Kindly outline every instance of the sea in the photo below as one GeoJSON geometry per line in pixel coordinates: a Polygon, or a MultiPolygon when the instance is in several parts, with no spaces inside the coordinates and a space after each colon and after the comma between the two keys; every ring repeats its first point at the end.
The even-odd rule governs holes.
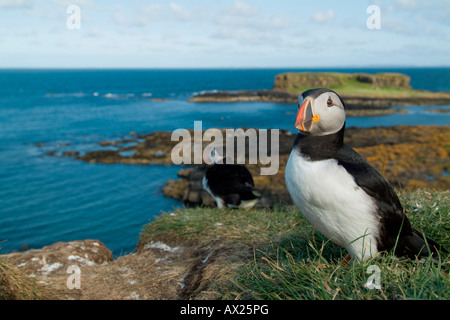
{"type": "MultiPolygon", "coordinates": [[[[329,69],[156,69],[134,70],[108,69],[101,70],[57,69],[0,69],[0,254],[46,246],[56,242],[89,239],[101,240],[117,257],[134,251],[143,226],[162,214],[172,212],[183,205],[180,201],[163,196],[162,189],[168,179],[176,179],[181,166],[161,165],[90,164],[68,157],[47,155],[49,149],[69,147],[81,153],[98,149],[101,141],[123,139],[137,134],[193,128],[195,121],[202,121],[202,128],[275,128],[293,130],[293,115],[297,105],[259,102],[239,103],[188,103],[188,98],[205,91],[271,89],[276,74],[289,71],[326,71],[349,72],[399,72],[409,75],[414,89],[450,92],[450,68],[367,68],[329,69]]],[[[347,118],[347,127],[356,126],[363,127],[405,125],[450,125],[450,114],[430,112],[430,108],[450,109],[446,106],[408,106],[408,114],[347,118]]]]}

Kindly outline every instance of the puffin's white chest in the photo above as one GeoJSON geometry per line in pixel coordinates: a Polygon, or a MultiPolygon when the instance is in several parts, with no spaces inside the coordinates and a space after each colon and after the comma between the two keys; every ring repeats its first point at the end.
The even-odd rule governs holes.
{"type": "Polygon", "coordinates": [[[287,188],[294,202],[307,219],[323,234],[335,243],[347,249],[352,257],[363,259],[369,257],[377,252],[376,245],[376,239],[378,235],[378,227],[379,223],[374,212],[376,207],[373,199],[364,192],[355,182],[352,176],[334,159],[318,161],[309,161],[302,157],[298,151],[294,148],[287,163],[285,176],[287,188]]]}
{"type": "Polygon", "coordinates": [[[202,185],[205,191],[207,191],[216,202],[219,209],[221,209],[225,207],[225,203],[224,200],[219,197],[216,196],[210,189],[208,183],[208,179],[207,181],[206,176],[204,176],[202,180],[202,185]]]}

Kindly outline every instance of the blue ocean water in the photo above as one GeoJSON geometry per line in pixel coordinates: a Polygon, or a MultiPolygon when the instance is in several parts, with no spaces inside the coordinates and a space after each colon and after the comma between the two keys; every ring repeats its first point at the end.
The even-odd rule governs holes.
{"type": "MultiPolygon", "coordinates": [[[[205,90],[268,89],[272,87],[275,75],[281,72],[306,70],[258,69],[215,70],[0,70],[0,254],[23,248],[37,248],[57,242],[84,239],[100,239],[116,256],[132,251],[136,245],[142,226],[162,212],[168,212],[183,205],[175,200],[163,197],[161,189],[168,179],[174,179],[181,168],[176,166],[144,166],[89,164],[69,158],[47,156],[45,146],[51,147],[69,145],[71,150],[87,151],[97,149],[99,141],[128,137],[131,132],[146,133],[163,130],[172,131],[178,128],[193,128],[194,121],[202,121],[204,129],[215,127],[278,128],[291,130],[296,106],[270,103],[189,103],[186,98],[205,90]]],[[[450,125],[450,114],[427,112],[430,107],[408,107],[409,113],[377,117],[348,118],[347,126],[388,126],[400,124],[423,124],[450,125]]],[[[315,69],[315,71],[364,72],[400,72],[410,75],[412,88],[450,92],[450,68],[385,69],[315,69]]]]}

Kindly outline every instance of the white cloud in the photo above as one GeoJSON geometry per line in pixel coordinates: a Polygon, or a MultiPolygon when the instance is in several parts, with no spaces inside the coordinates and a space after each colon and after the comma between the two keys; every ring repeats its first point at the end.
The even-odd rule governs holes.
{"type": "Polygon", "coordinates": [[[118,25],[123,25],[127,23],[128,21],[124,14],[120,11],[118,11],[113,13],[113,22],[118,25]]]}
{"type": "Polygon", "coordinates": [[[249,16],[253,16],[258,14],[258,9],[242,1],[238,0],[236,0],[230,13],[234,15],[249,16]]]}
{"type": "MultiPolygon", "coordinates": [[[[426,63],[435,51],[437,56],[433,63],[449,64],[443,53],[449,50],[450,30],[450,7],[444,5],[449,0],[368,0],[358,5],[343,3],[336,7],[322,3],[303,4],[293,1],[287,1],[282,5],[254,0],[196,1],[175,0],[146,2],[135,0],[125,3],[85,0],[0,0],[0,36],[5,53],[0,53],[0,65],[20,65],[22,58],[38,52],[48,64],[63,65],[68,60],[63,57],[70,54],[80,65],[91,59],[102,65],[115,65],[188,66],[246,66],[265,65],[269,66],[323,63],[329,64],[380,63],[426,63]],[[67,3],[79,5],[82,11],[82,29],[75,31],[66,29],[65,22],[68,16],[63,8],[67,3]],[[382,15],[381,30],[373,31],[366,28],[366,6],[375,2],[380,5],[382,15]],[[429,50],[412,50],[424,44],[429,50]],[[409,56],[409,61],[403,62],[401,54],[409,56]],[[392,56],[386,52],[396,52],[392,56]]],[[[39,59],[30,58],[28,64],[39,64],[39,59]]]]}
{"type": "Polygon", "coordinates": [[[335,15],[334,11],[331,9],[324,13],[322,12],[318,12],[314,14],[313,15],[313,20],[318,23],[325,23],[329,22],[333,19],[335,15]]]}
{"type": "Polygon", "coordinates": [[[237,40],[243,44],[260,45],[272,45],[275,43],[280,41],[280,38],[275,34],[267,30],[263,30],[255,31],[248,28],[244,28],[224,27],[226,26],[218,28],[213,34],[213,37],[217,39],[228,39],[237,40]]]}
{"type": "Polygon", "coordinates": [[[436,1],[400,0],[390,0],[385,6],[381,6],[381,26],[382,30],[404,36],[410,37],[411,39],[426,36],[429,41],[434,38],[438,38],[445,39],[445,35],[449,33],[450,6],[444,5],[446,1],[436,1]]]}
{"type": "Polygon", "coordinates": [[[21,8],[30,7],[34,1],[32,0],[0,0],[0,8],[21,8]]]}
{"type": "Polygon", "coordinates": [[[392,2],[392,6],[395,8],[402,10],[416,10],[423,7],[424,3],[425,5],[424,1],[420,2],[416,0],[393,0],[392,2]]]}
{"type": "Polygon", "coordinates": [[[51,0],[51,3],[54,5],[65,7],[72,5],[77,5],[81,7],[93,7],[94,5],[94,4],[93,0],[51,0]]]}
{"type": "Polygon", "coordinates": [[[255,7],[241,0],[236,0],[231,6],[229,5],[223,7],[218,10],[218,14],[220,15],[229,16],[233,16],[248,17],[257,15],[260,11],[255,7]]]}
{"type": "Polygon", "coordinates": [[[178,4],[170,2],[170,8],[177,16],[183,20],[189,20],[193,17],[191,15],[185,8],[178,4]]]}
{"type": "Polygon", "coordinates": [[[84,36],[92,38],[100,38],[105,37],[105,33],[101,30],[97,28],[89,28],[84,34],[84,36]]]}
{"type": "Polygon", "coordinates": [[[242,44],[259,45],[265,45],[269,46],[275,43],[279,43],[282,41],[280,31],[290,26],[287,16],[264,14],[257,8],[239,0],[234,2],[233,6],[229,6],[221,8],[214,17],[213,21],[217,26],[211,36],[216,39],[221,39],[236,40],[242,44]]]}
{"type": "Polygon", "coordinates": [[[141,26],[139,27],[145,26],[151,22],[160,19],[163,13],[163,6],[160,4],[152,4],[148,6],[140,9],[132,20],[132,24],[136,26],[141,26]]]}
{"type": "Polygon", "coordinates": [[[126,10],[121,7],[117,8],[110,14],[113,22],[117,25],[122,26],[146,27],[155,23],[173,23],[174,21],[184,23],[188,21],[197,22],[203,19],[204,11],[200,10],[191,10],[195,12],[193,13],[180,4],[173,2],[168,3],[155,3],[132,10],[126,10]]]}

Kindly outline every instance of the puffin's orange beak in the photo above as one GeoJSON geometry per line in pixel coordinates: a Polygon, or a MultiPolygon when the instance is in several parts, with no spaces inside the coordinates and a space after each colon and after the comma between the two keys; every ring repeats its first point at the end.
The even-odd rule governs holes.
{"type": "Polygon", "coordinates": [[[295,121],[294,127],[302,131],[307,131],[311,130],[312,122],[316,122],[319,121],[319,115],[313,113],[313,102],[311,98],[307,97],[304,101],[297,114],[295,121]]]}

